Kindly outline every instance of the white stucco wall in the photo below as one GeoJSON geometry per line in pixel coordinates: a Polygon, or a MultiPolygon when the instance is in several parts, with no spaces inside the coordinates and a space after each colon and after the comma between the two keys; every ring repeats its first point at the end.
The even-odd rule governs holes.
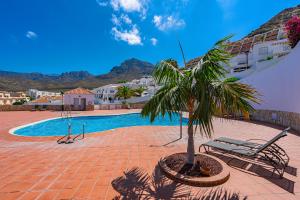
{"type": "Polygon", "coordinates": [[[256,72],[240,81],[251,85],[262,95],[262,101],[260,105],[253,105],[257,109],[282,111],[300,113],[300,42],[283,60],[282,60],[273,66],[263,71],[256,72]]]}
{"type": "Polygon", "coordinates": [[[74,98],[79,98],[79,101],[80,103],[82,98],[86,98],[86,105],[94,105],[94,94],[88,94],[88,95],[86,94],[82,95],[84,94],[79,95],[75,94],[65,94],[64,97],[64,104],[67,105],[73,105],[74,101],[74,98]]]}

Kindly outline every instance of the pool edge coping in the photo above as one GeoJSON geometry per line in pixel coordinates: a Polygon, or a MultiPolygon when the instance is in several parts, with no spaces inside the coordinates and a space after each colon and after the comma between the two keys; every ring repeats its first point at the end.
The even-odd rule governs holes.
{"type": "MultiPolygon", "coordinates": [[[[15,131],[20,130],[18,129],[24,128],[28,126],[29,126],[41,123],[48,121],[63,118],[61,117],[52,117],[54,118],[49,118],[42,120],[41,120],[26,124],[15,127],[8,130],[8,133],[14,136],[21,137],[33,138],[40,137],[46,138],[49,137],[62,137],[60,136],[34,136],[20,135],[15,133],[15,131]]],[[[93,115],[80,115],[72,116],[72,118],[81,117],[85,117],[102,116],[114,116],[119,115],[134,114],[141,113],[136,111],[134,112],[127,112],[115,114],[116,113],[111,114],[107,114],[93,115]]],[[[99,132],[90,132],[92,133],[88,133],[88,134],[97,133],[99,132]]],[[[116,130],[114,129],[109,129],[112,130],[116,130]]],[[[126,128],[125,126],[124,128],[126,128]]]]}

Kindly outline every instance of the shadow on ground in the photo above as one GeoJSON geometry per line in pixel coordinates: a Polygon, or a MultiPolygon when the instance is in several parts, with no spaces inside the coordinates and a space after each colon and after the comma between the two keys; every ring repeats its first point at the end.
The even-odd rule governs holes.
{"type": "MultiPolygon", "coordinates": [[[[287,191],[291,193],[294,193],[294,188],[295,182],[284,177],[280,178],[280,176],[275,173],[273,175],[273,168],[269,165],[267,163],[257,162],[256,160],[250,159],[244,160],[237,158],[231,159],[234,157],[224,154],[222,154],[214,152],[209,152],[207,153],[211,155],[217,157],[222,160],[226,163],[231,167],[238,170],[242,171],[242,172],[257,176],[262,177],[274,184],[287,191]]],[[[296,168],[289,166],[285,168],[285,173],[289,173],[290,175],[297,176],[297,168],[296,168]]]]}
{"type": "Polygon", "coordinates": [[[136,167],[124,172],[124,176],[118,177],[112,181],[112,187],[120,194],[113,199],[115,200],[122,200],[141,199],[145,200],[150,199],[159,199],[164,200],[175,199],[198,200],[245,200],[248,198],[246,197],[241,198],[239,194],[230,192],[222,188],[210,189],[204,189],[203,191],[197,192],[192,194],[191,187],[172,181],[165,177],[161,172],[157,165],[151,175],[148,174],[141,169],[136,167]]]}

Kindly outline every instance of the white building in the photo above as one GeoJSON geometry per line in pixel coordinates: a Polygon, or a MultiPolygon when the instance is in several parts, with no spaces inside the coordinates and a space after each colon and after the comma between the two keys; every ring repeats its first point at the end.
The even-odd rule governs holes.
{"type": "MultiPolygon", "coordinates": [[[[227,77],[235,77],[240,79],[246,77],[255,72],[258,72],[275,65],[291,52],[291,48],[288,40],[283,29],[279,28],[260,34],[256,35],[234,42],[229,42],[226,50],[233,56],[229,62],[229,66],[224,66],[228,71],[227,77]]],[[[191,67],[195,66],[199,62],[202,57],[201,56],[191,60],[187,63],[187,67],[191,67]]]]}
{"type": "Polygon", "coordinates": [[[95,95],[95,104],[106,104],[118,102],[115,96],[118,90],[118,88],[126,84],[110,84],[108,85],[107,85],[93,89],[92,91],[95,95]]]}
{"type": "Polygon", "coordinates": [[[31,98],[36,99],[38,99],[42,97],[49,96],[49,97],[53,96],[51,97],[56,96],[60,96],[62,95],[58,92],[56,92],[42,91],[35,89],[30,89],[28,90],[28,94],[31,98]]]}
{"type": "MultiPolygon", "coordinates": [[[[140,79],[135,79],[129,82],[118,84],[111,84],[96,88],[91,91],[95,94],[95,104],[117,104],[122,102],[122,101],[115,97],[119,87],[124,86],[126,86],[132,89],[136,89],[140,87],[144,87],[146,89],[145,90],[141,96],[142,97],[144,97],[140,100],[148,99],[146,98],[150,99],[151,98],[149,97],[154,95],[158,88],[155,84],[155,82],[152,76],[144,76],[140,79]]],[[[139,101],[140,97],[134,97],[131,99],[135,99],[135,101],[139,101]]],[[[132,100],[128,99],[127,101],[129,102],[132,100]]]]}
{"type": "Polygon", "coordinates": [[[54,105],[62,105],[62,96],[43,96],[39,98],[32,101],[27,102],[26,104],[29,105],[47,106],[54,105]]]}
{"type": "Polygon", "coordinates": [[[149,76],[144,76],[140,79],[135,79],[131,81],[124,84],[123,85],[127,86],[134,89],[141,87],[143,87],[147,88],[149,86],[155,86],[155,82],[153,78],[154,77],[147,75],[149,76]]]}
{"type": "Polygon", "coordinates": [[[246,38],[241,41],[238,41],[230,44],[229,52],[235,56],[230,60],[230,66],[226,66],[229,72],[228,76],[231,77],[243,78],[251,74],[251,73],[263,70],[273,65],[283,59],[283,57],[290,53],[291,49],[288,39],[285,38],[284,33],[282,29],[276,29],[263,34],[260,34],[250,38],[246,38]]]}
{"type": "Polygon", "coordinates": [[[253,107],[257,110],[253,117],[258,120],[265,121],[278,124],[282,126],[288,127],[289,126],[294,129],[300,131],[300,94],[299,90],[300,82],[299,76],[300,72],[299,62],[300,50],[300,41],[297,46],[292,49],[291,53],[286,56],[281,60],[277,63],[270,67],[260,72],[252,73],[251,75],[241,79],[241,82],[249,84],[257,90],[259,94],[261,94],[260,98],[261,100],[260,104],[254,104],[253,107]]]}
{"type": "Polygon", "coordinates": [[[94,105],[95,97],[94,93],[87,89],[81,88],[77,88],[72,90],[71,90],[64,93],[63,98],[63,103],[65,107],[65,108],[69,108],[72,110],[94,110],[94,105]]]}
{"type": "Polygon", "coordinates": [[[291,51],[289,44],[287,39],[282,39],[284,40],[270,41],[256,44],[251,48],[249,52],[242,53],[235,56],[230,60],[230,67],[228,67],[230,72],[230,76],[234,76],[239,78],[243,78],[248,74],[252,73],[253,71],[262,70],[274,64],[274,62],[278,62],[286,55],[291,51]]]}
{"type": "Polygon", "coordinates": [[[16,102],[19,101],[23,100],[25,101],[29,101],[29,99],[24,92],[14,92],[0,91],[0,105],[11,105],[16,102]]]}

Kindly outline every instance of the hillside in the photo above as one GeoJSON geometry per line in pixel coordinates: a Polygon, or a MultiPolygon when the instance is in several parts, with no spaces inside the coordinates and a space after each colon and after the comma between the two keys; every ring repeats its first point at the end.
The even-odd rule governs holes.
{"type": "Polygon", "coordinates": [[[0,90],[13,91],[24,91],[33,88],[43,90],[64,90],[77,87],[93,88],[112,83],[116,83],[120,80],[130,80],[142,77],[144,75],[153,73],[152,72],[155,66],[150,63],[133,58],[123,62],[118,66],[113,67],[109,73],[101,75],[93,75],[86,71],[82,71],[66,72],[59,75],[47,75],[39,73],[23,73],[4,71],[0,71],[0,90]]]}
{"type": "MultiPolygon", "coordinates": [[[[247,35],[243,38],[237,41],[230,42],[229,44],[229,48],[227,49],[232,55],[236,55],[243,52],[248,52],[255,43],[263,41],[271,41],[275,39],[279,31],[277,30],[280,28],[294,15],[296,15],[300,16],[300,5],[294,7],[285,9],[260,26],[260,27],[252,31],[247,35]],[[263,35],[258,35],[261,34],[265,34],[265,36],[263,35]]],[[[198,63],[201,58],[201,56],[200,56],[190,60],[187,64],[187,67],[192,67],[197,63],[198,63]]]]}
{"type": "Polygon", "coordinates": [[[293,15],[297,15],[300,16],[300,5],[294,7],[285,9],[273,17],[268,21],[262,25],[257,29],[248,34],[246,37],[252,37],[258,34],[264,33],[272,30],[275,29],[279,28],[287,22],[293,15]]]}

